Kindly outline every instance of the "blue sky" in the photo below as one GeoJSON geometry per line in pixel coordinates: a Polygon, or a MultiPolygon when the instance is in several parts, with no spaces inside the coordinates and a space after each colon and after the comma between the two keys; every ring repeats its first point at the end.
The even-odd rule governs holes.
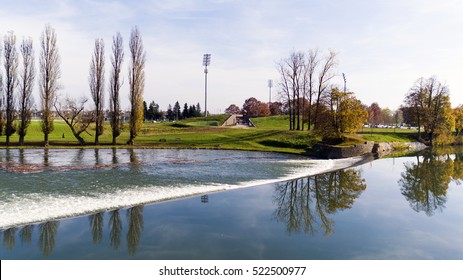
{"type": "MultiPolygon", "coordinates": [[[[377,102],[383,107],[395,109],[402,103],[405,94],[418,78],[434,75],[449,86],[453,106],[463,103],[463,90],[460,67],[463,63],[463,0],[432,0],[304,0],[206,0],[202,1],[186,0],[100,1],[96,0],[66,1],[50,0],[12,1],[0,0],[0,35],[13,29],[19,41],[24,37],[32,37],[38,58],[40,34],[48,22],[56,29],[62,64],[61,95],[90,96],[88,86],[88,71],[95,38],[103,38],[105,42],[107,70],[110,64],[111,37],[120,31],[124,39],[127,66],[128,56],[128,41],[131,28],[137,24],[142,35],[147,54],[145,100],[158,102],[163,110],[176,101],[191,104],[199,102],[204,106],[204,77],[202,59],[204,52],[213,54],[208,76],[208,108],[211,113],[220,113],[233,102],[241,107],[245,99],[253,96],[263,101],[268,100],[267,79],[273,79],[275,86],[279,78],[275,64],[293,51],[307,51],[315,48],[325,53],[331,50],[338,53],[337,77],[334,82],[342,86],[341,72],[346,74],[348,89],[366,104],[377,102]]],[[[129,108],[127,93],[128,78],[125,78],[122,100],[124,108],[129,108]]],[[[273,87],[274,101],[278,87],[273,87]]]]}

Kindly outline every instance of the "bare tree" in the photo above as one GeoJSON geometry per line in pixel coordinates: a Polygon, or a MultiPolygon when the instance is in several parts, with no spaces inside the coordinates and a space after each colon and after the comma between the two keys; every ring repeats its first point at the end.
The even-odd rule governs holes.
{"type": "Polygon", "coordinates": [[[301,130],[301,121],[300,116],[302,112],[301,106],[304,102],[300,103],[300,99],[303,95],[302,92],[302,85],[304,82],[303,78],[305,70],[305,55],[301,52],[294,52],[287,58],[282,60],[277,66],[279,72],[281,77],[280,84],[280,95],[285,104],[287,105],[290,118],[290,130],[301,130]]]}
{"type": "Polygon", "coordinates": [[[312,108],[314,91],[316,84],[315,72],[319,63],[318,56],[318,50],[310,50],[307,57],[307,61],[305,74],[304,93],[305,98],[307,98],[309,107],[307,111],[308,117],[307,115],[308,128],[310,131],[312,122],[312,108]]]}
{"type": "Polygon", "coordinates": [[[104,66],[105,62],[104,55],[104,44],[103,39],[95,39],[95,47],[90,66],[89,83],[91,93],[93,100],[95,104],[95,116],[96,124],[95,141],[95,145],[99,145],[99,136],[103,133],[104,111],[104,66]]]}
{"type": "Polygon", "coordinates": [[[3,125],[4,121],[3,108],[4,104],[3,87],[3,79],[0,71],[0,136],[3,135],[3,125]]]}
{"type": "MultiPolygon", "coordinates": [[[[0,136],[3,135],[3,129],[4,117],[3,110],[4,104],[3,85],[3,78],[1,70],[0,72],[0,136]]],[[[0,41],[0,62],[1,60],[1,52],[2,54],[1,39],[0,41]]]]}
{"type": "Polygon", "coordinates": [[[64,100],[64,104],[58,103],[53,104],[57,113],[64,121],[68,125],[72,132],[74,136],[78,141],[80,145],[85,145],[86,143],[84,139],[80,135],[84,132],[86,132],[91,123],[95,120],[94,112],[85,112],[85,105],[88,100],[87,98],[83,98],[78,102],[75,100],[68,97],[64,100]]]}
{"type": "Polygon", "coordinates": [[[15,116],[14,99],[14,92],[16,87],[18,83],[17,71],[18,63],[18,56],[16,50],[16,37],[11,30],[4,38],[4,56],[5,82],[4,86],[5,96],[5,102],[6,124],[5,130],[6,136],[6,145],[10,145],[10,136],[15,132],[14,121],[15,116]]]}
{"type": "Polygon", "coordinates": [[[144,69],[146,57],[141,36],[137,26],[132,29],[129,45],[130,51],[131,53],[129,71],[129,81],[130,89],[129,96],[131,105],[130,122],[130,137],[127,143],[133,146],[133,141],[140,130],[143,120],[143,104],[144,78],[144,69]]]}
{"type": "Polygon", "coordinates": [[[19,145],[24,145],[24,138],[26,134],[29,125],[31,121],[32,113],[32,102],[33,104],[32,92],[34,84],[35,74],[35,61],[33,49],[33,43],[31,38],[27,39],[24,39],[20,47],[22,58],[22,67],[20,75],[20,81],[19,86],[20,90],[19,103],[19,115],[20,119],[18,127],[19,145]]]}
{"type": "Polygon", "coordinates": [[[330,90],[329,85],[329,81],[336,75],[332,72],[337,63],[335,59],[336,57],[336,53],[332,51],[326,58],[318,77],[318,87],[316,105],[315,112],[314,127],[317,128],[317,122],[321,107],[323,106],[322,101],[323,95],[328,94],[330,90]]]}
{"type": "Polygon", "coordinates": [[[49,135],[53,130],[53,122],[54,118],[53,111],[53,107],[56,100],[57,91],[61,88],[58,82],[61,75],[60,64],[60,58],[56,44],[57,38],[55,31],[49,24],[47,24],[41,36],[40,70],[40,78],[39,82],[40,88],[40,94],[42,110],[42,130],[44,134],[44,143],[47,147],[49,143],[49,135]]]}
{"type": "Polygon", "coordinates": [[[115,145],[116,143],[116,138],[120,135],[121,131],[120,110],[120,89],[122,85],[120,74],[123,61],[124,57],[123,44],[123,40],[121,34],[118,32],[114,38],[113,36],[112,54],[111,61],[112,67],[110,77],[110,84],[109,88],[110,92],[110,121],[112,132],[112,144],[115,145]]]}
{"type": "Polygon", "coordinates": [[[277,68],[280,74],[281,79],[279,83],[279,87],[280,89],[279,93],[281,101],[287,106],[289,116],[290,124],[290,130],[293,130],[292,114],[293,112],[291,104],[291,93],[290,82],[291,80],[289,76],[288,72],[286,68],[286,62],[283,60],[278,63],[277,68]]]}

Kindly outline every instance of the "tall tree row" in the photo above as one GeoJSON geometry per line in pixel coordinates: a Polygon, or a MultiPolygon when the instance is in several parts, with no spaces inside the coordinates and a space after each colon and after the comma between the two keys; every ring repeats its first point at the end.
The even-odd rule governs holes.
{"type": "Polygon", "coordinates": [[[145,76],[144,75],[144,69],[146,57],[141,36],[137,26],[132,29],[129,44],[130,53],[129,76],[129,88],[130,86],[129,97],[131,106],[130,117],[130,135],[127,144],[132,145],[135,138],[140,131],[143,120],[143,97],[145,76]]]}
{"type": "Polygon", "coordinates": [[[278,68],[281,78],[280,86],[282,95],[287,105],[290,119],[290,130],[301,130],[301,123],[300,116],[301,112],[299,104],[298,105],[300,99],[303,94],[302,90],[303,90],[302,84],[304,83],[305,63],[305,55],[301,52],[292,52],[289,57],[283,60],[278,64],[278,68]]]}
{"type": "Polygon", "coordinates": [[[317,128],[318,118],[326,106],[325,97],[330,94],[332,86],[330,82],[335,76],[334,71],[336,64],[336,53],[330,52],[322,61],[319,57],[319,52],[315,50],[310,50],[307,54],[303,52],[292,52],[289,57],[282,60],[277,64],[277,68],[280,75],[280,96],[287,109],[289,116],[291,130],[303,130],[306,123],[309,130],[313,127],[317,128]]]}
{"type": "Polygon", "coordinates": [[[60,87],[58,82],[61,76],[60,63],[60,58],[57,45],[57,36],[55,30],[50,25],[46,25],[45,29],[41,36],[41,49],[39,62],[40,66],[40,81],[39,79],[41,106],[42,130],[44,134],[44,144],[49,145],[49,135],[53,130],[54,126],[53,125],[54,118],[53,107],[57,97],[57,93],[60,87]]]}

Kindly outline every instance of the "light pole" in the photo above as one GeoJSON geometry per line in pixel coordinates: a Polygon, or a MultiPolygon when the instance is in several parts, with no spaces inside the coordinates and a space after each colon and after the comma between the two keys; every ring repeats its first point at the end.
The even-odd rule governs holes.
{"type": "Polygon", "coordinates": [[[207,66],[211,65],[210,64],[211,58],[211,54],[204,54],[203,57],[203,66],[205,67],[204,71],[205,75],[205,117],[207,117],[207,77],[208,71],[207,66]]]}
{"type": "Polygon", "coordinates": [[[346,77],[344,73],[342,73],[343,78],[344,82],[344,93],[345,93],[347,89],[346,88],[346,84],[347,80],[346,82],[346,77]]]}
{"type": "Polygon", "coordinates": [[[271,103],[271,89],[273,86],[273,80],[271,79],[268,80],[269,94],[269,107],[271,103]]]}

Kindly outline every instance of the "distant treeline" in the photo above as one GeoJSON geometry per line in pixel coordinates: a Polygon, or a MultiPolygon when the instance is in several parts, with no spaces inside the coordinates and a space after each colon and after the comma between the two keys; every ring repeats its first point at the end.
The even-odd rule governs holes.
{"type": "Polygon", "coordinates": [[[189,105],[186,103],[184,103],[183,108],[179,105],[181,104],[177,101],[173,107],[170,103],[166,111],[162,111],[159,105],[153,101],[148,105],[145,100],[143,104],[144,106],[144,117],[145,121],[159,121],[166,120],[171,121],[190,118],[202,116],[200,104],[198,103],[195,105],[189,105]]]}

